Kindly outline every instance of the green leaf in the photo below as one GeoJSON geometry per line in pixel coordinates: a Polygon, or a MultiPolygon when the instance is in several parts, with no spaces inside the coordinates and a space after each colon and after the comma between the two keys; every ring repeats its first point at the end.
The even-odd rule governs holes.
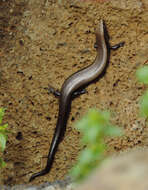
{"type": "Polygon", "coordinates": [[[5,124],[0,126],[0,130],[5,130],[8,126],[8,124],[5,124]]]}
{"type": "Polygon", "coordinates": [[[0,123],[2,123],[2,120],[4,115],[5,109],[4,108],[0,108],[0,123]]]}
{"type": "Polygon", "coordinates": [[[146,91],[146,92],[142,97],[140,101],[140,112],[142,116],[147,117],[148,117],[148,91],[146,91]]]}
{"type": "Polygon", "coordinates": [[[76,166],[72,168],[71,172],[72,176],[76,178],[81,172],[81,168],[79,164],[76,165],[76,166]]]}
{"type": "Polygon", "coordinates": [[[5,134],[1,133],[0,134],[0,142],[1,150],[4,151],[6,144],[7,136],[5,134]]]}
{"type": "Polygon", "coordinates": [[[87,143],[85,144],[90,143],[95,143],[97,141],[98,137],[101,133],[102,132],[102,128],[98,125],[92,125],[90,129],[89,127],[89,130],[84,134],[86,135],[83,135],[82,140],[83,144],[87,143]]]}
{"type": "Polygon", "coordinates": [[[148,66],[145,66],[137,70],[136,74],[138,79],[140,80],[138,81],[145,83],[143,84],[148,84],[148,66]]]}
{"type": "Polygon", "coordinates": [[[90,119],[93,123],[102,124],[106,123],[109,119],[110,117],[110,113],[107,111],[102,111],[95,109],[91,109],[88,113],[88,119],[90,119]]]}
{"type": "Polygon", "coordinates": [[[86,117],[83,117],[78,123],[77,121],[76,128],[81,131],[82,131],[82,132],[86,130],[87,127],[88,129],[88,121],[86,117]]]}
{"type": "Polygon", "coordinates": [[[82,164],[87,164],[92,161],[93,153],[92,155],[92,150],[88,149],[83,150],[80,154],[79,159],[79,163],[82,164]]]}
{"type": "Polygon", "coordinates": [[[0,167],[2,168],[6,166],[6,163],[2,160],[4,159],[0,158],[0,167]]]}
{"type": "Polygon", "coordinates": [[[97,156],[95,157],[99,157],[101,155],[105,156],[103,154],[105,151],[107,147],[107,145],[103,142],[100,141],[100,142],[92,145],[91,148],[93,150],[93,154],[97,156]]]}
{"type": "Polygon", "coordinates": [[[123,130],[116,126],[115,126],[110,125],[106,127],[105,134],[107,136],[114,136],[112,137],[117,136],[122,136],[124,134],[123,130]]]}

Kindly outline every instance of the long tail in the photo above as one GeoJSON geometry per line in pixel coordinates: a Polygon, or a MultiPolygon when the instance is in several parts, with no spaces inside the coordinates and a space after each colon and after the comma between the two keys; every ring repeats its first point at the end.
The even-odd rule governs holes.
{"type": "Polygon", "coordinates": [[[58,146],[62,139],[64,135],[66,128],[67,118],[69,111],[68,106],[69,102],[67,100],[65,105],[65,102],[63,106],[63,102],[60,104],[59,109],[58,119],[56,127],[52,141],[48,155],[47,163],[45,169],[44,169],[41,171],[34,174],[30,177],[29,182],[30,182],[36,178],[36,177],[45,175],[46,174],[51,170],[49,169],[51,169],[55,154],[57,150],[58,146]]]}
{"type": "Polygon", "coordinates": [[[32,175],[30,179],[29,178],[29,182],[30,182],[36,178],[36,177],[45,175],[46,174],[50,171],[54,158],[55,154],[57,150],[58,144],[60,143],[61,135],[59,130],[59,134],[58,132],[57,134],[55,130],[54,136],[52,140],[52,141],[49,152],[47,162],[45,169],[43,169],[43,170],[32,175]]]}

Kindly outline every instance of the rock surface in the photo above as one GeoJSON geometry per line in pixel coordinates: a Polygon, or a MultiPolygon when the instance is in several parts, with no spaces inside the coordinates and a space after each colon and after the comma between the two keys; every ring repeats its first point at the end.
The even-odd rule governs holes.
{"type": "Polygon", "coordinates": [[[148,188],[148,158],[148,150],[143,148],[144,149],[135,149],[134,151],[126,152],[122,153],[118,156],[113,157],[105,161],[102,166],[93,173],[85,183],[80,186],[82,187],[78,187],[77,190],[129,190],[147,190],[148,188]]]}

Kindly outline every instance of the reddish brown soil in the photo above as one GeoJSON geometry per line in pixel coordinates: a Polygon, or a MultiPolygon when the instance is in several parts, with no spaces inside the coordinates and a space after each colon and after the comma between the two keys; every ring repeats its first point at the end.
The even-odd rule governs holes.
{"type": "Polygon", "coordinates": [[[4,158],[8,166],[1,171],[0,184],[17,184],[28,183],[28,180],[32,173],[39,171],[44,168],[49,147],[55,127],[57,119],[58,107],[58,100],[44,89],[50,85],[59,89],[66,78],[76,71],[85,67],[94,61],[96,53],[93,45],[95,41],[94,30],[100,19],[104,19],[111,37],[110,40],[111,44],[115,44],[121,41],[125,41],[125,46],[111,53],[110,62],[105,74],[99,81],[88,86],[87,89],[88,93],[80,96],[73,101],[70,116],[67,125],[67,130],[64,139],[60,145],[51,172],[47,175],[36,179],[32,184],[38,184],[47,181],[53,181],[56,179],[63,179],[76,160],[79,152],[81,148],[79,144],[80,136],[79,132],[74,127],[74,123],[90,108],[95,107],[104,110],[111,110],[113,114],[113,122],[121,127],[125,130],[125,136],[120,138],[106,140],[109,146],[109,153],[137,146],[148,146],[148,133],[144,119],[139,117],[138,103],[140,97],[146,88],[137,81],[135,74],[137,68],[145,64],[148,59],[148,35],[147,31],[148,25],[147,21],[148,19],[147,0],[104,0],[96,1],[90,0],[84,1],[61,0],[61,2],[49,0],[4,0],[0,2],[0,100],[0,107],[6,107],[6,111],[4,122],[8,122],[10,132],[6,149],[4,153],[4,158]]]}

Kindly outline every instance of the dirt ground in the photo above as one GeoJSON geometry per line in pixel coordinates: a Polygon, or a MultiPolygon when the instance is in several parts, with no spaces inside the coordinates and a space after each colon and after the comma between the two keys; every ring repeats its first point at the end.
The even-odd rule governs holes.
{"type": "Polygon", "coordinates": [[[141,66],[148,63],[148,4],[147,0],[63,0],[0,0],[0,107],[5,107],[6,111],[4,122],[9,124],[9,128],[10,132],[6,149],[4,153],[4,159],[8,165],[2,171],[0,175],[0,184],[4,184],[8,185],[28,183],[29,177],[34,173],[39,171],[44,168],[50,144],[57,120],[58,106],[58,100],[45,89],[50,85],[59,90],[63,82],[68,76],[90,64],[94,61],[96,54],[95,49],[93,48],[95,40],[94,30],[100,19],[104,19],[106,23],[110,37],[110,42],[112,45],[125,40],[125,46],[111,53],[110,62],[105,74],[98,82],[90,84],[87,88],[88,93],[80,96],[72,101],[71,111],[67,125],[65,137],[60,145],[52,168],[49,174],[34,180],[31,184],[39,184],[47,181],[51,181],[64,178],[71,167],[75,162],[81,148],[80,143],[80,134],[74,127],[75,121],[79,120],[87,111],[90,108],[95,107],[104,110],[108,110],[112,111],[112,122],[124,129],[125,133],[124,137],[116,138],[107,140],[109,147],[108,154],[137,146],[148,146],[148,131],[146,127],[145,119],[139,117],[139,99],[147,87],[138,82],[135,75],[136,70],[141,66]]]}

